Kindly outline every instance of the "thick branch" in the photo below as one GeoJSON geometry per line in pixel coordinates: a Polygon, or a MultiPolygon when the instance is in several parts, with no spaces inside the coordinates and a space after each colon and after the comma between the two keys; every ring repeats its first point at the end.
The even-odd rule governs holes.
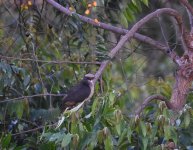
{"type": "Polygon", "coordinates": [[[177,111],[181,110],[185,104],[186,102],[186,98],[188,93],[191,86],[191,84],[193,80],[193,73],[192,69],[193,65],[191,65],[190,68],[185,67],[181,67],[178,71],[176,77],[175,85],[174,85],[171,98],[170,102],[171,108],[172,110],[177,111]],[[190,76],[187,76],[188,75],[190,76]]]}
{"type": "Polygon", "coordinates": [[[167,100],[164,96],[156,94],[154,95],[152,95],[148,97],[143,101],[142,105],[140,105],[140,107],[136,110],[135,114],[139,116],[140,114],[147,105],[153,100],[155,100],[164,101],[166,104],[167,106],[167,100]]]}
{"type": "MultiPolygon", "coordinates": [[[[72,12],[68,9],[62,6],[56,2],[52,0],[47,0],[48,4],[49,3],[56,8],[67,15],[72,16],[74,14],[78,15],[81,21],[88,23],[94,26],[108,30],[113,32],[116,33],[124,35],[125,34],[129,31],[128,30],[112,26],[108,24],[102,23],[97,23],[92,19],[81,15],[74,12],[72,12]]],[[[167,52],[168,49],[167,46],[164,45],[157,41],[156,41],[149,37],[136,33],[134,34],[134,38],[142,42],[144,42],[151,45],[156,48],[164,52],[167,52]]],[[[172,10],[170,15],[175,16],[175,18],[180,18],[178,13],[172,9],[170,10],[172,10]]],[[[181,19],[177,19],[178,24],[181,24],[181,19]]]]}
{"type": "MultiPolygon", "coordinates": [[[[115,47],[110,51],[109,56],[112,60],[116,54],[122,47],[126,42],[132,38],[139,28],[140,28],[147,22],[153,18],[154,18],[162,14],[168,14],[174,16],[178,22],[179,26],[182,32],[183,29],[182,24],[182,19],[179,14],[175,10],[168,8],[162,8],[164,9],[159,9],[146,16],[135,24],[131,29],[131,30],[128,31],[126,35],[124,35],[115,47]]],[[[109,62],[111,61],[109,60],[105,61],[104,61],[101,65],[95,76],[95,78],[94,82],[96,82],[97,81],[104,70],[109,62]]]]}
{"type": "MultiPolygon", "coordinates": [[[[128,32],[127,30],[115,27],[102,23],[97,23],[93,20],[87,17],[82,16],[78,14],[77,14],[81,20],[88,23],[101,28],[114,32],[114,33],[125,34],[114,48],[109,52],[108,56],[112,59],[114,58],[117,53],[127,41],[131,40],[131,38],[135,38],[139,40],[144,42],[144,40],[145,39],[141,39],[141,35],[136,33],[138,30],[140,28],[147,22],[153,18],[163,14],[166,14],[170,16],[174,17],[177,22],[181,36],[186,38],[186,36],[183,25],[182,18],[178,12],[177,11],[170,8],[162,8],[164,9],[159,9],[152,13],[146,16],[135,24],[128,32]]],[[[178,78],[172,94],[171,102],[167,102],[167,106],[173,110],[177,110],[181,109],[185,101],[186,96],[187,92],[190,87],[190,84],[192,80],[186,79],[184,79],[181,75],[180,78],[178,78]],[[182,88],[179,87],[182,86],[182,88]]],[[[107,61],[102,62],[99,69],[95,75],[94,84],[97,81],[105,69],[106,67],[110,62],[110,60],[105,60],[107,61]]],[[[74,12],[72,12],[57,3],[52,0],[47,0],[47,2],[51,4],[58,9],[68,15],[73,15],[74,12]]],[[[183,66],[180,64],[183,64],[177,55],[173,52],[169,51],[169,55],[173,60],[173,61],[178,63],[180,65],[178,66],[183,66]]],[[[145,41],[155,47],[158,47],[154,44],[158,42],[153,42],[148,39],[148,41],[145,41]]],[[[181,42],[182,44],[183,42],[183,38],[180,38],[181,42]]],[[[151,100],[153,98],[151,97],[150,99],[146,100],[147,102],[151,100]]],[[[164,50],[165,51],[167,50],[167,46],[164,50]]],[[[147,37],[142,37],[144,38],[147,40],[147,37]]],[[[183,1],[181,2],[187,2],[185,1],[181,0],[183,1]]],[[[162,100],[164,99],[165,102],[165,98],[164,97],[162,100]]]]}

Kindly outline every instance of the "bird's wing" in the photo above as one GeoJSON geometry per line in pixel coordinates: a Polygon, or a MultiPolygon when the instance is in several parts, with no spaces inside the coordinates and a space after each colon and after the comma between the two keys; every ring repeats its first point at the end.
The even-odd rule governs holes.
{"type": "Polygon", "coordinates": [[[67,96],[64,98],[63,103],[68,102],[72,102],[76,103],[81,102],[87,98],[89,96],[90,92],[90,87],[86,85],[81,84],[83,85],[78,84],[80,85],[78,85],[73,88],[69,90],[67,96]]]}

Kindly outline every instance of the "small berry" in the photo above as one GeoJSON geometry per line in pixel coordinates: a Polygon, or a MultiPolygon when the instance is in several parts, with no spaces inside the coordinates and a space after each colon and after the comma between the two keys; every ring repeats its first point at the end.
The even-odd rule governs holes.
{"type": "Polygon", "coordinates": [[[85,12],[86,15],[89,15],[90,14],[90,10],[88,8],[85,12]]]}
{"type": "Polygon", "coordinates": [[[97,6],[97,2],[95,1],[91,4],[95,7],[97,6]]]}

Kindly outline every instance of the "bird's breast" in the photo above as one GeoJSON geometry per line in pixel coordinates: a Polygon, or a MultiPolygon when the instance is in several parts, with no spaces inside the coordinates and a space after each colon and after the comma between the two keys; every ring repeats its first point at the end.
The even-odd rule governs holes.
{"type": "Polygon", "coordinates": [[[92,97],[94,93],[94,85],[92,81],[89,81],[90,93],[87,99],[86,98],[86,102],[88,99],[89,101],[91,97],[92,97]]]}

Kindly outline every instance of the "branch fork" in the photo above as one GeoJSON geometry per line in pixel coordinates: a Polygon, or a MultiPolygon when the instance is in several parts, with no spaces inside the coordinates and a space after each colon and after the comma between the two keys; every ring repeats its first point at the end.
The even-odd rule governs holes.
{"type": "MultiPolygon", "coordinates": [[[[81,15],[77,14],[82,21],[97,27],[101,28],[120,34],[124,35],[113,49],[110,50],[108,56],[113,59],[125,43],[134,38],[143,42],[149,43],[151,45],[159,49],[169,55],[169,56],[179,67],[177,72],[176,79],[173,89],[172,94],[170,101],[166,101],[166,99],[157,95],[153,95],[153,96],[145,100],[144,103],[149,102],[153,99],[158,99],[166,102],[167,107],[175,111],[178,111],[182,109],[186,102],[186,98],[193,79],[193,38],[192,34],[188,34],[185,30],[183,23],[182,17],[176,10],[169,8],[163,8],[155,11],[146,16],[135,24],[130,30],[123,29],[119,28],[100,22],[100,24],[89,18],[81,15]],[[180,39],[183,46],[185,43],[184,52],[184,56],[180,57],[173,51],[171,51],[169,47],[158,42],[150,38],[143,35],[137,33],[138,29],[142,27],[146,23],[152,19],[163,14],[173,17],[176,21],[179,29],[180,35],[180,39]]],[[[98,70],[95,75],[94,84],[97,81],[104,71],[106,67],[110,62],[111,60],[104,60],[101,64],[98,70]]],[[[72,13],[67,9],[62,6],[53,0],[47,0],[47,2],[65,14],[70,16],[72,13]]],[[[191,6],[187,0],[179,0],[193,15],[193,10],[191,6]]],[[[141,105],[140,110],[144,108],[145,104],[141,105]]]]}

